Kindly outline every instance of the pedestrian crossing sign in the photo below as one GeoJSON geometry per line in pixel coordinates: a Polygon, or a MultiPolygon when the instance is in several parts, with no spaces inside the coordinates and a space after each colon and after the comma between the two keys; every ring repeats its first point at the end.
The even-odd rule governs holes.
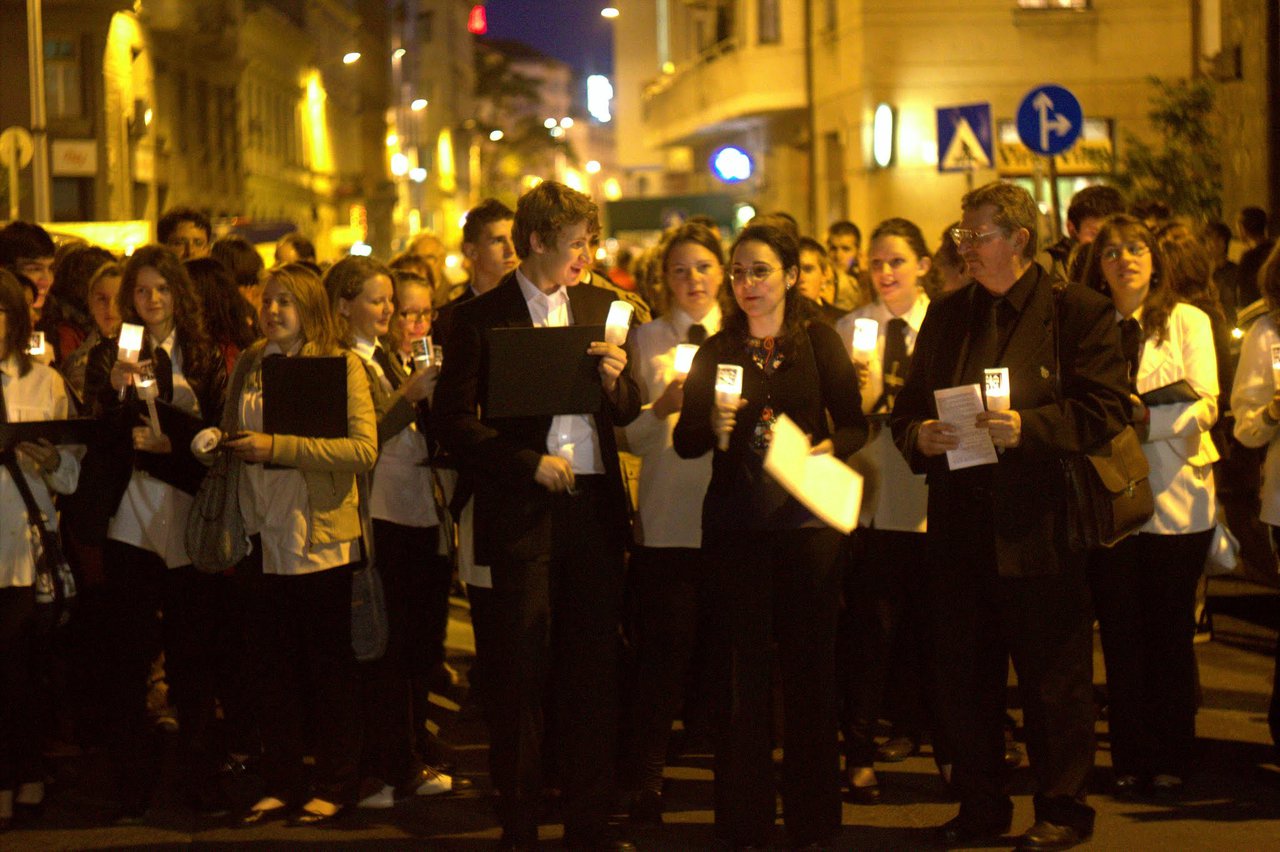
{"type": "Polygon", "coordinates": [[[990,103],[978,103],[951,107],[937,108],[938,172],[963,172],[981,168],[991,168],[993,161],[993,126],[990,103]]]}

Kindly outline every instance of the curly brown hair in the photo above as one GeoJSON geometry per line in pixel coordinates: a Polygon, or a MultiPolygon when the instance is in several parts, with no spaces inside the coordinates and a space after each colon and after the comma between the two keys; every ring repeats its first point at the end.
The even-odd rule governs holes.
{"type": "Polygon", "coordinates": [[[162,245],[152,244],[138,249],[126,262],[120,288],[116,296],[117,306],[123,322],[143,324],[135,303],[135,292],[139,273],[146,268],[153,268],[169,286],[173,301],[173,319],[176,338],[182,350],[183,372],[202,379],[212,375],[215,369],[225,369],[225,362],[207,334],[204,321],[204,310],[195,288],[182,262],[174,252],[162,245]]]}

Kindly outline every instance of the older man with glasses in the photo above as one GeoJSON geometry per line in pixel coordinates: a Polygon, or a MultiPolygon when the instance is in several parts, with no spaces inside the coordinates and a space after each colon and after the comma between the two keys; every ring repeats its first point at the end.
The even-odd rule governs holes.
{"type": "Polygon", "coordinates": [[[1076,285],[1055,296],[1056,279],[1035,263],[1037,209],[1025,189],[994,182],[965,195],[961,225],[951,231],[973,282],[933,305],[920,330],[910,374],[891,415],[894,438],[916,473],[928,473],[929,564],[925,596],[933,633],[940,720],[954,746],[953,786],[961,802],[959,815],[940,828],[939,840],[947,845],[966,844],[1007,833],[1013,806],[1004,788],[1003,741],[1007,654],[1013,656],[1024,712],[1029,756],[1036,781],[1035,824],[1017,840],[1018,849],[1064,849],[1084,841],[1093,831],[1094,813],[1084,799],[1094,753],[1091,620],[1084,554],[1066,547],[1066,494],[1060,459],[1097,446],[1121,430],[1128,419],[1126,368],[1110,302],[1076,285]],[[1010,410],[979,413],[974,426],[987,430],[999,454],[995,463],[952,470],[946,453],[959,447],[958,428],[939,419],[934,391],[982,382],[986,368],[1009,369],[1010,410]],[[1060,359],[1054,356],[1054,310],[1059,314],[1060,359]],[[1060,361],[1062,396],[1059,400],[1054,375],[1060,361]]]}

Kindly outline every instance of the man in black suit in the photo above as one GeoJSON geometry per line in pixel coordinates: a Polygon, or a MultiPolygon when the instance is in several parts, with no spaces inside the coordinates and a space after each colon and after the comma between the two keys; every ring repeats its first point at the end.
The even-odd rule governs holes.
{"type": "Polygon", "coordinates": [[[954,745],[953,785],[961,801],[960,815],[940,828],[940,840],[948,846],[1002,834],[1009,830],[1013,807],[1003,786],[1006,650],[1013,658],[1023,704],[1029,756],[1037,784],[1034,825],[1018,839],[1019,849],[1062,849],[1080,842],[1092,833],[1094,812],[1085,802],[1085,782],[1093,763],[1092,632],[1084,554],[1069,550],[1065,536],[1066,494],[1060,458],[1096,447],[1122,429],[1128,417],[1126,369],[1111,302],[1074,284],[1058,297],[1062,401],[1056,399],[1053,319],[1056,279],[1035,263],[1037,207],[1025,189],[993,182],[964,196],[961,226],[952,232],[974,282],[932,305],[920,331],[906,384],[897,398],[891,422],[895,439],[915,471],[928,474],[929,607],[938,681],[939,716],[954,745]],[[987,429],[1000,454],[998,463],[950,471],[945,452],[958,447],[956,428],[937,419],[934,390],[982,382],[985,367],[1008,367],[1012,410],[978,414],[977,425],[987,429]]]}
{"type": "Polygon", "coordinates": [[[612,296],[596,288],[572,286],[591,262],[588,236],[598,229],[597,207],[589,197],[556,182],[545,181],[519,199],[512,233],[521,264],[492,290],[457,306],[432,412],[438,437],[474,487],[476,562],[491,566],[496,634],[493,679],[496,723],[491,731],[492,764],[506,846],[533,848],[542,788],[543,704],[549,677],[564,801],[565,840],[569,847],[631,849],[631,844],[611,838],[606,819],[612,796],[617,707],[616,658],[628,517],[613,429],[634,420],[640,409],[638,387],[628,371],[625,350],[607,342],[593,342],[587,352],[600,358],[598,371],[605,403],[596,414],[498,418],[486,412],[489,371],[488,329],[514,327],[605,324],[612,296]]]}
{"type": "Polygon", "coordinates": [[[514,212],[500,201],[489,197],[467,212],[463,226],[461,252],[469,263],[471,279],[461,293],[440,308],[434,326],[435,342],[444,346],[452,323],[452,315],[457,306],[496,287],[501,280],[517,266],[518,259],[512,239],[514,212]]]}

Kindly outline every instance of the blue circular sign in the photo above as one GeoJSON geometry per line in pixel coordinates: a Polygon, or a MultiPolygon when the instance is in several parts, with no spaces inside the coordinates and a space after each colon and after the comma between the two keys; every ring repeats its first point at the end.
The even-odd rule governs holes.
{"type": "Polygon", "coordinates": [[[1083,111],[1078,99],[1068,90],[1060,86],[1050,84],[1037,87],[1028,92],[1020,104],[1017,114],[1017,128],[1020,139],[1031,151],[1046,155],[1056,155],[1069,149],[1080,135],[1083,125],[1083,111]]]}
{"type": "Polygon", "coordinates": [[[730,183],[741,182],[751,177],[754,165],[751,157],[743,150],[734,146],[726,146],[717,150],[712,156],[710,164],[713,172],[720,180],[730,183]]]}

